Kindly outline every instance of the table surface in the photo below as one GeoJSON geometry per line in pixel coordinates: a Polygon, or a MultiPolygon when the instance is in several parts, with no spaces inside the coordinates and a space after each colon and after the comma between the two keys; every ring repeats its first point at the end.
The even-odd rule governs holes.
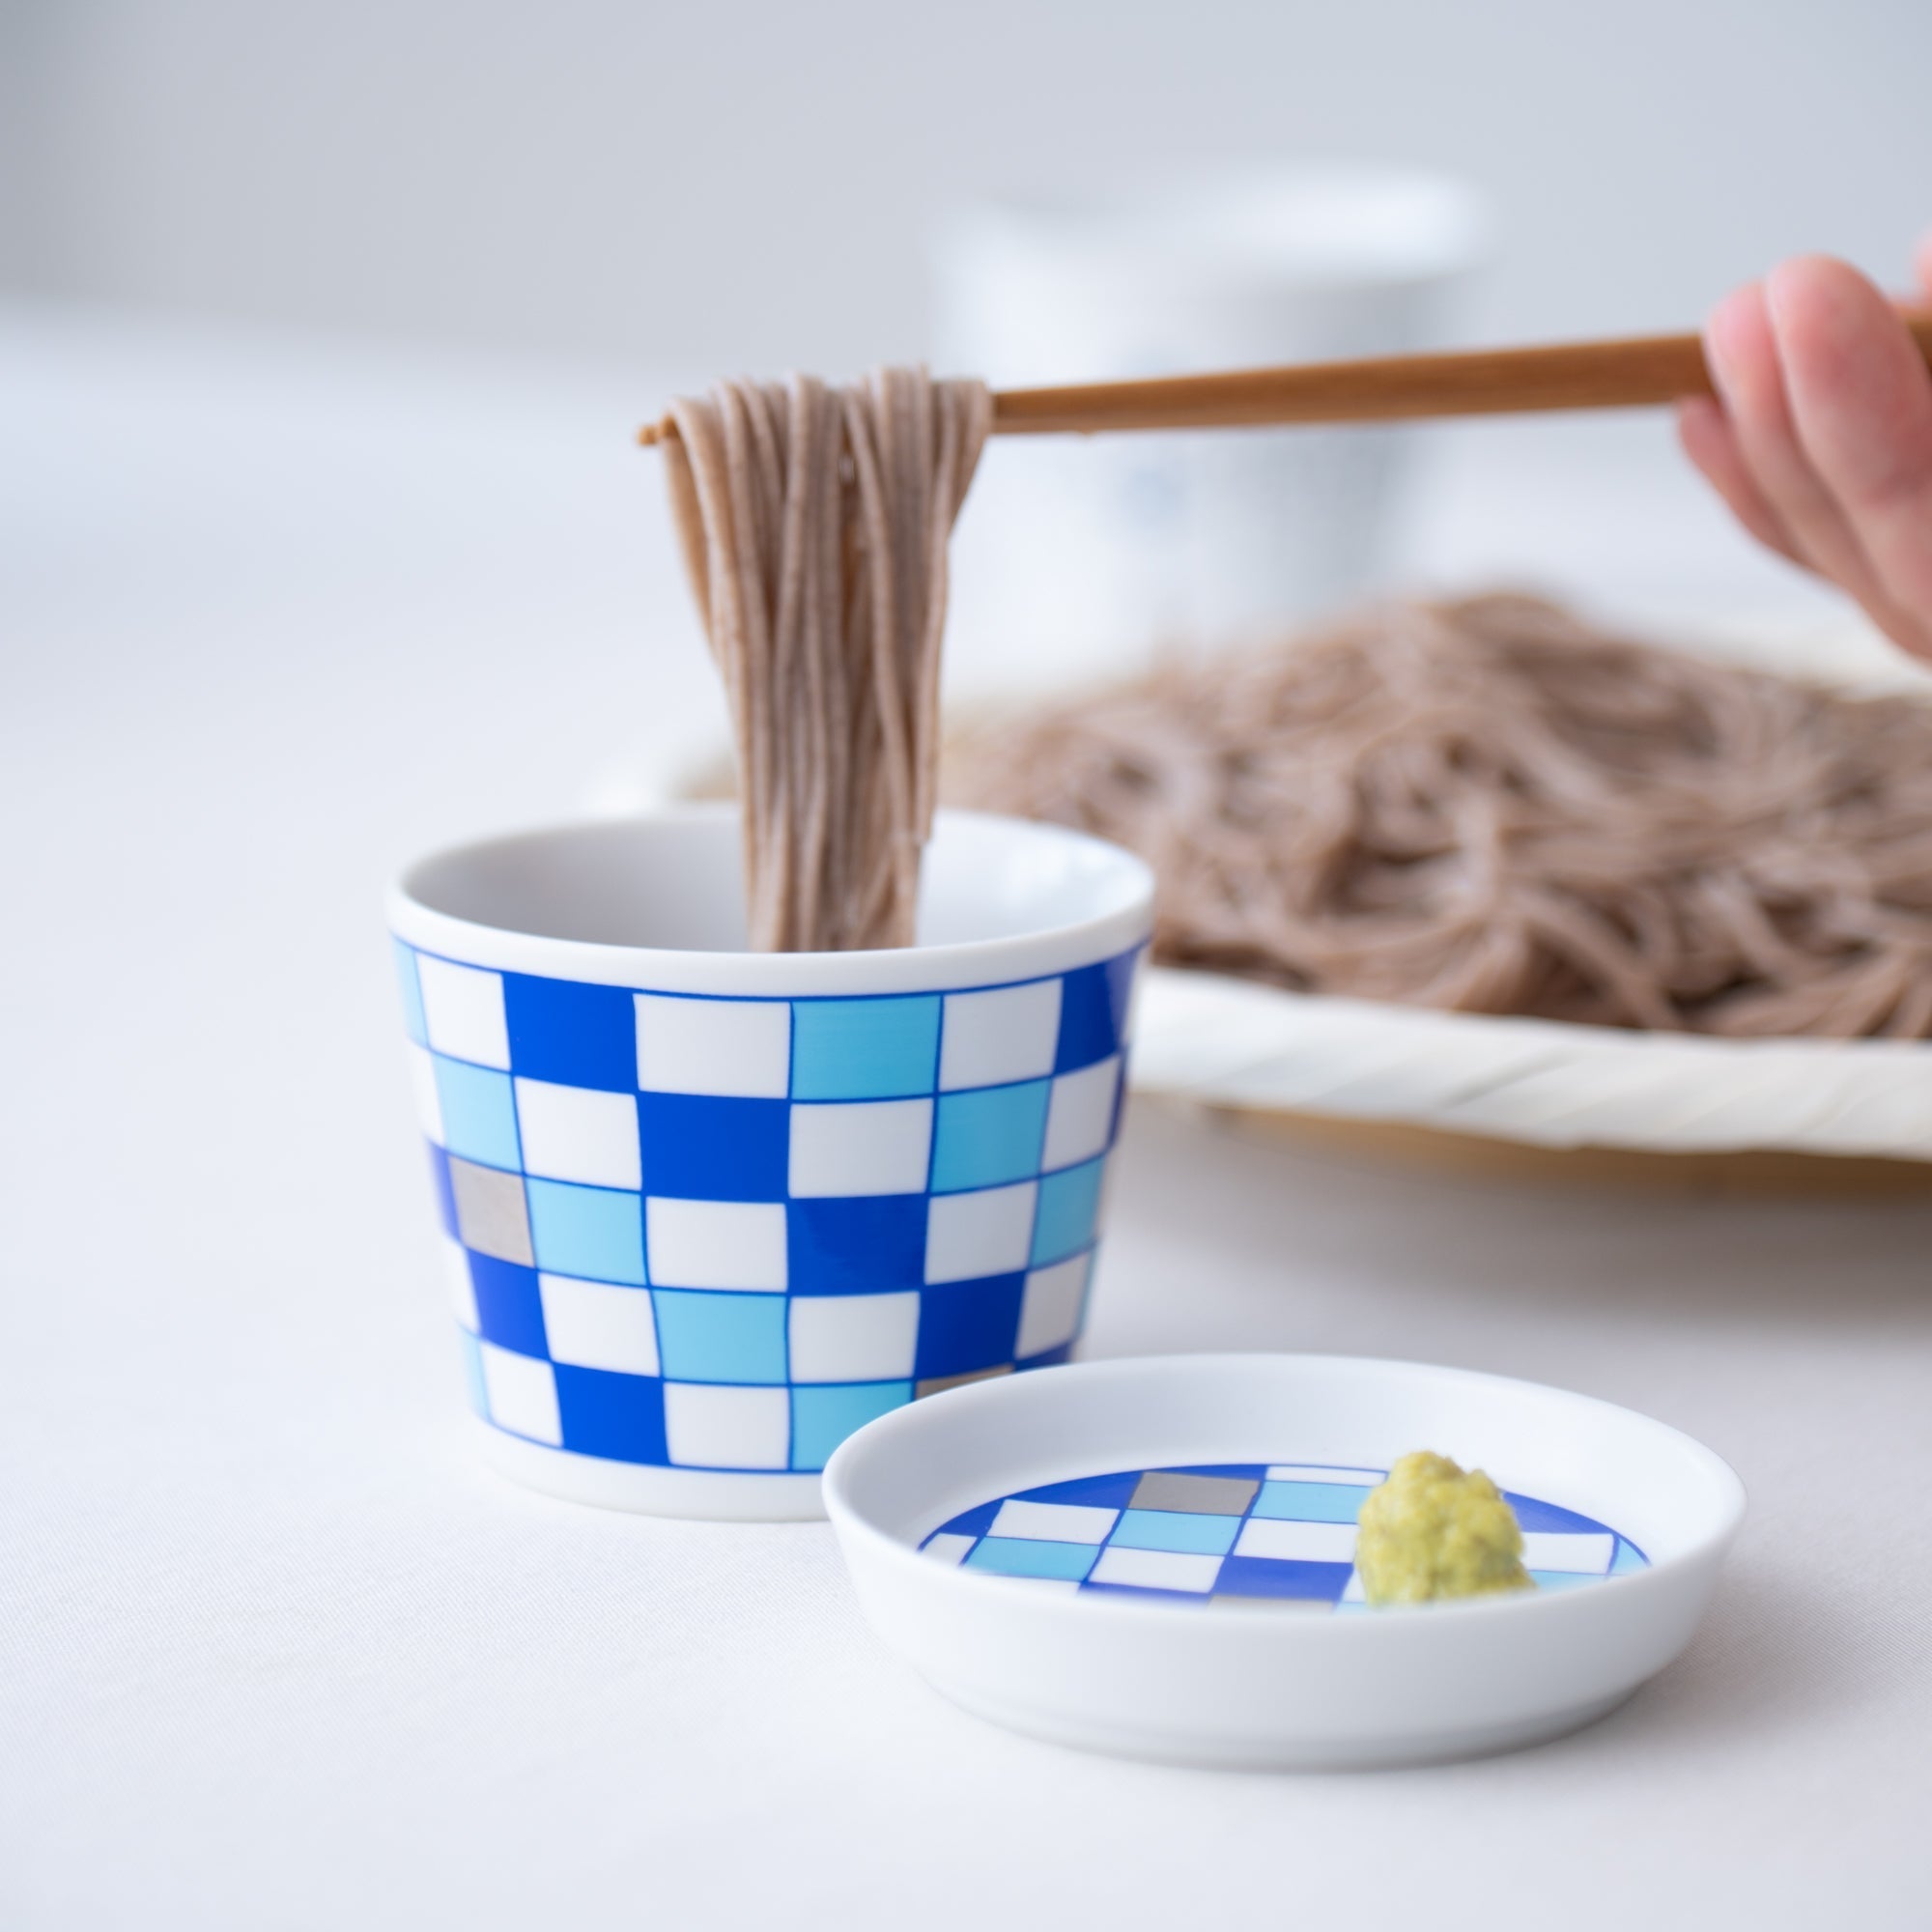
{"type": "MultiPolygon", "coordinates": [[[[1321,1163],[1144,1102],[1129,1125],[1088,1352],[1293,1348],[1415,1356],[1545,1379],[1639,1407],[1709,1441],[1745,1476],[1753,1509],[1710,1619],[1689,1654],[1603,1724],[1544,1749],[1446,1769],[1350,1776],[1218,1776],[1086,1757],[1016,1739],[955,1712],[882,1650],[859,1617],[827,1527],[659,1523],[549,1502],[492,1478],[471,1461],[401,1065],[378,894],[405,855],[477,829],[569,815],[611,763],[705,741],[720,713],[665,536],[656,477],[624,436],[662,389],[636,372],[560,372],[14,309],[0,316],[0,617],[7,674],[0,741],[12,908],[5,950],[0,1492],[0,1920],[13,1927],[810,1926],[1488,1924],[1490,1889],[1540,1925],[1923,1925],[1932,1528],[1918,1482],[1932,1463],[1930,1207],[1666,1201],[1507,1191],[1321,1163]]],[[[1829,604],[1729,533],[1649,420],[1442,432],[1426,450],[1404,554],[1416,580],[1526,575],[1644,615],[1822,617],[1829,604]]]]}

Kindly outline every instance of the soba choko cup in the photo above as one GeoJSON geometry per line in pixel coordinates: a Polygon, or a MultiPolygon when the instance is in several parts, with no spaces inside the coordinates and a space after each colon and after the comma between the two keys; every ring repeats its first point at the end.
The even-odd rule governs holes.
{"type": "Polygon", "coordinates": [[[746,951],[736,810],[724,805],[508,837],[444,851],[409,868],[388,900],[412,1058],[469,1382],[486,1459],[515,1480],[579,1501],[668,1515],[750,1519],[821,1515],[818,1470],[843,1436],[887,1409],[959,1382],[1065,1361],[1080,1334],[1122,1097],[1133,976],[1151,924],[1151,874],[1126,851],[1063,829],[981,815],[943,812],[925,861],[916,947],[844,953],[759,953],[746,951]]]}

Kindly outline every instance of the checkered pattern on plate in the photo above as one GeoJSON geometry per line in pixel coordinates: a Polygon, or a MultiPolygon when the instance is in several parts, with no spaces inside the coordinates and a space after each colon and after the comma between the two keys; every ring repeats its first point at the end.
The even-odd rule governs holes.
{"type": "MultiPolygon", "coordinates": [[[[1361,1500],[1387,1476],[1384,1469],[1277,1463],[1115,1472],[1038,1487],[988,1501],[954,1518],[925,1539],[921,1549],[934,1560],[1025,1581],[1034,1586],[1199,1605],[1261,1605],[1306,1611],[1354,1613],[1367,1608],[1352,1558],[1361,1500]]],[[[1648,1566],[1637,1545],[1595,1520],[1526,1495],[1505,1492],[1524,1534],[1526,1566],[1543,1590],[1570,1589],[1648,1566]]]]}

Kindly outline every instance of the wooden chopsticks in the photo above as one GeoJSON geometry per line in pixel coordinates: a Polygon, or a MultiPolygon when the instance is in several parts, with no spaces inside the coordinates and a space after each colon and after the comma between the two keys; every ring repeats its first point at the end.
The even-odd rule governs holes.
{"type": "MultiPolygon", "coordinates": [[[[1493,350],[1378,357],[1155,379],[996,391],[993,432],[1022,435],[1288,425],[1655,406],[1713,389],[1699,336],[1688,333],[1493,350]]],[[[1912,312],[1905,319],[1922,355],[1932,364],[1932,313],[1912,312]]],[[[640,429],[638,441],[649,446],[676,433],[668,417],[640,429]]]]}

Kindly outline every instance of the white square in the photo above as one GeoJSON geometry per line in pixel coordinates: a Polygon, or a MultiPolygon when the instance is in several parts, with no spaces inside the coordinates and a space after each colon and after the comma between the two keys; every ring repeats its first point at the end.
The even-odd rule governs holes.
{"type": "Polygon", "coordinates": [[[781,1292],[787,1288],[786,1212],[782,1203],[736,1203],[648,1197],[645,1202],[649,1281],[657,1287],[781,1292]]]}
{"type": "Polygon", "coordinates": [[[636,1191],[641,1186],[637,1102],[631,1094],[555,1084],[519,1077],[515,1082],[517,1114],[525,1169],[530,1175],[636,1191]]]}
{"type": "Polygon", "coordinates": [[[1526,1569],[1595,1576],[1606,1575],[1614,1558],[1615,1541],[1612,1535],[1604,1533],[1528,1532],[1523,1535],[1523,1563],[1526,1569]]]}
{"type": "Polygon", "coordinates": [[[1057,977],[1017,986],[946,996],[939,1074],[942,1091],[1005,1084],[1051,1074],[1056,1055],[1062,996],[1062,981],[1057,977]]]}
{"type": "Polygon", "coordinates": [[[958,1566],[976,1544],[977,1539],[973,1536],[956,1533],[942,1533],[931,1537],[920,1552],[932,1560],[951,1567],[958,1566]]]}
{"type": "Polygon", "coordinates": [[[596,1283],[542,1272],[538,1279],[549,1356],[554,1362],[655,1378],[661,1372],[651,1296],[646,1289],[596,1283]]]}
{"type": "Polygon", "coordinates": [[[1358,1529],[1354,1523],[1309,1522],[1250,1518],[1243,1526],[1233,1552],[1238,1555],[1289,1560],[1351,1563],[1358,1529]]]}
{"type": "Polygon", "coordinates": [[[1032,1271],[1027,1277],[1016,1347],[1016,1357],[1021,1360],[1070,1342],[1078,1328],[1093,1254],[1090,1250],[1052,1266],[1032,1271]]]}
{"type": "Polygon", "coordinates": [[[548,1361],[526,1356],[482,1341],[478,1345],[490,1419],[497,1425],[515,1434],[554,1446],[561,1445],[560,1420],[553,1368],[548,1361]]]}
{"type": "Polygon", "coordinates": [[[1120,1512],[1100,1506],[1042,1503],[1009,1499],[1003,1503],[986,1534],[991,1536],[1092,1545],[1103,1543],[1112,1530],[1120,1512]]]}
{"type": "Polygon", "coordinates": [[[440,1096],[436,1083],[433,1059],[425,1049],[411,1043],[408,1048],[411,1079],[417,1120],[423,1133],[435,1145],[443,1146],[444,1138],[440,1096]]]}
{"type": "Polygon", "coordinates": [[[1318,1465],[1270,1465],[1265,1473],[1269,1481],[1321,1483],[1369,1488],[1378,1487],[1386,1480],[1387,1471],[1365,1468],[1318,1465]]]}
{"type": "Polygon", "coordinates": [[[1222,1559],[1217,1555],[1110,1548],[1104,1550],[1089,1575],[1089,1581],[1159,1589],[1204,1593],[1210,1591],[1218,1576],[1222,1559]]]}
{"type": "Polygon", "coordinates": [[[855,1382],[908,1378],[913,1374],[921,1300],[917,1291],[888,1293],[792,1297],[789,1309],[789,1367],[793,1382],[855,1382]]]}
{"type": "Polygon", "coordinates": [[[789,1092],[790,1009],[787,1002],[709,999],[639,993],[636,997],[638,1084],[642,1091],[684,1094],[783,1098],[789,1092]]]}
{"type": "Polygon", "coordinates": [[[1025,1268],[1030,1253],[1038,1183],[1030,1181],[1003,1187],[930,1198],[923,1280],[932,1284],[1014,1272],[1025,1268]]]}
{"type": "Polygon", "coordinates": [[[1112,1124],[1121,1065],[1118,1055],[1053,1081],[1041,1166],[1047,1171],[1073,1165],[1095,1156],[1106,1149],[1112,1124]]]}
{"type": "Polygon", "coordinates": [[[416,959],[429,1045],[436,1051],[478,1065],[507,1070],[510,1063],[500,974],[457,964],[420,952],[416,959]]]}
{"type": "Polygon", "coordinates": [[[445,1236],[441,1243],[444,1252],[446,1280],[452,1308],[460,1324],[473,1335],[480,1330],[480,1319],[476,1305],[473,1279],[469,1266],[468,1251],[458,1242],[445,1236]]]}
{"type": "Polygon", "coordinates": [[[784,1469],[788,1466],[790,1443],[789,1393],[782,1387],[753,1387],[666,1382],[664,1392],[668,1453],[673,1464],[726,1468],[784,1469]]]}
{"type": "Polygon", "coordinates": [[[789,1193],[796,1197],[839,1197],[919,1193],[925,1189],[929,1163],[933,1102],[928,1098],[838,1104],[794,1104],[790,1109],[789,1193]]]}

